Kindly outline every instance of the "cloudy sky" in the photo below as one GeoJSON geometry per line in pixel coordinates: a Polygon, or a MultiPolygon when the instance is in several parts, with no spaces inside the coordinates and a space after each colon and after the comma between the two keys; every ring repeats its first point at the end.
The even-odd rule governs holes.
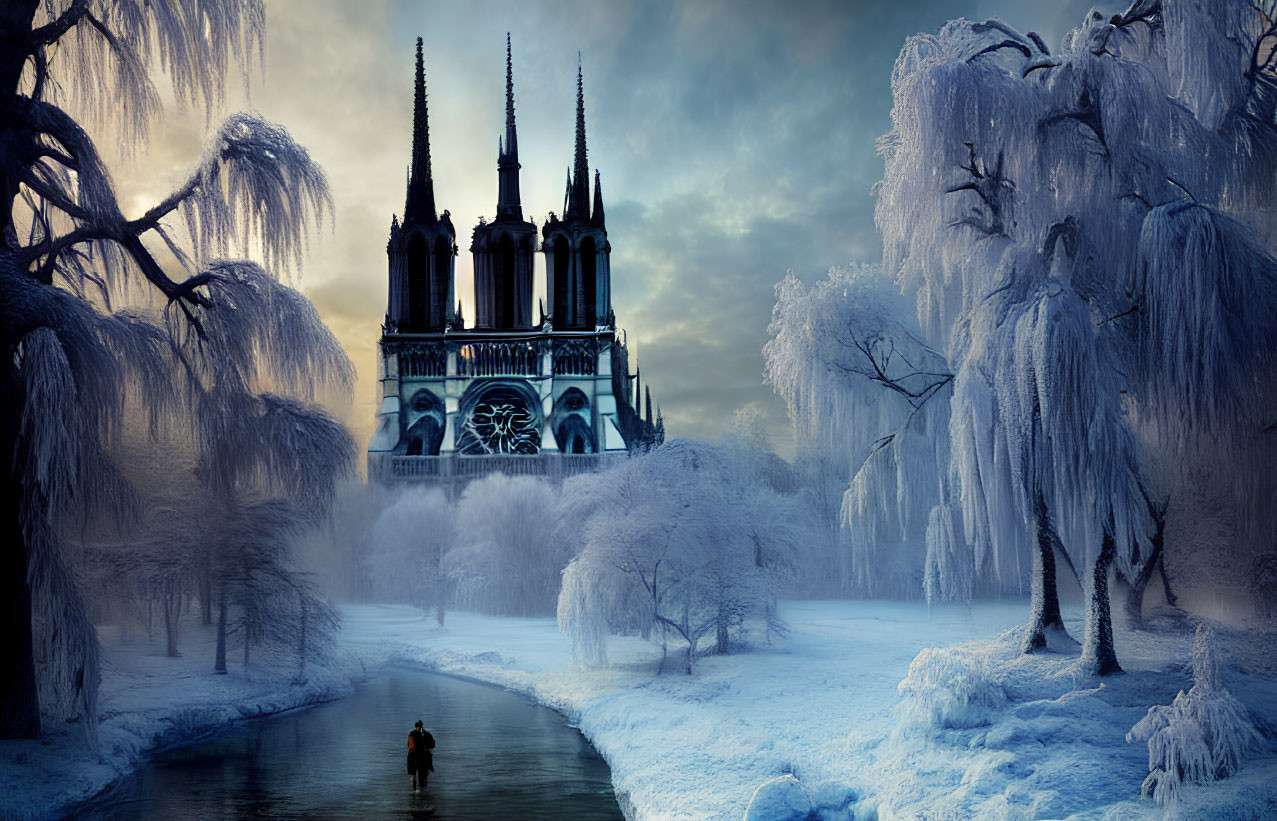
{"type": "MultiPolygon", "coordinates": [[[[757,402],[768,412],[773,442],[782,453],[792,449],[783,406],[761,382],[761,355],[776,282],[790,269],[809,281],[835,265],[880,259],[870,188],[882,175],[874,141],[889,128],[891,66],[904,40],[912,32],[937,30],[947,19],[1001,17],[1022,31],[1037,30],[1053,45],[1089,8],[1090,2],[1051,0],[693,0],[582,0],[435,2],[416,0],[269,0],[264,70],[255,76],[248,104],[287,128],[328,171],[336,206],[336,227],[313,245],[302,284],[355,362],[360,376],[348,421],[366,443],[375,413],[376,342],[385,308],[387,273],[385,246],[391,214],[402,211],[410,138],[414,38],[424,37],[437,203],[451,211],[458,233],[457,290],[473,319],[469,234],[479,216],[495,214],[497,139],[503,128],[505,33],[512,33],[524,210],[538,222],[562,207],[565,170],[571,161],[577,52],[584,68],[590,166],[601,171],[611,241],[614,309],[673,435],[713,437],[729,429],[734,410],[757,402]]],[[[190,171],[205,129],[203,119],[172,115],[156,135],[147,185],[131,188],[141,203],[190,171]]],[[[537,259],[538,294],[544,293],[542,260],[537,259]]],[[[234,92],[229,107],[247,104],[234,92]]]]}

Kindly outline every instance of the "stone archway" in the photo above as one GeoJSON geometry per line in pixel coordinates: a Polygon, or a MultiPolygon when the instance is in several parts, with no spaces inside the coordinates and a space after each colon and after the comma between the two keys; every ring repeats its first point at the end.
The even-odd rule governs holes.
{"type": "Polygon", "coordinates": [[[552,427],[558,447],[563,454],[589,454],[597,451],[591,419],[591,409],[589,399],[582,390],[572,386],[557,398],[551,418],[552,427]]]}
{"type": "Polygon", "coordinates": [[[439,455],[446,427],[446,412],[443,402],[431,391],[422,389],[414,393],[408,403],[405,417],[406,429],[393,451],[397,455],[417,456],[422,455],[439,455]]]}

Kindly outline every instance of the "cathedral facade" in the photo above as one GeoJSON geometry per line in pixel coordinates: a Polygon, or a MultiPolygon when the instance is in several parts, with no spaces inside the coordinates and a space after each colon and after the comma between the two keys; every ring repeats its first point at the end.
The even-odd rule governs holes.
{"type": "Polygon", "coordinates": [[[642,416],[639,378],[629,375],[627,349],[618,337],[611,301],[610,252],[599,175],[594,174],[592,200],[587,156],[582,75],[578,68],[575,149],[563,215],[551,214],[540,229],[522,213],[510,43],[507,39],[505,131],[498,150],[498,193],[495,219],[479,219],[470,244],[474,274],[474,324],[466,326],[455,291],[456,234],[448,211],[438,212],[433,191],[422,45],[418,37],[411,164],[402,221],[393,216],[387,248],[389,260],[388,305],[379,346],[379,420],[367,454],[370,480],[461,480],[496,471],[556,478],[597,469],[606,460],[663,440],[663,422],[653,417],[650,393],[642,416]],[[546,293],[534,309],[534,258],[544,253],[546,293]]]}

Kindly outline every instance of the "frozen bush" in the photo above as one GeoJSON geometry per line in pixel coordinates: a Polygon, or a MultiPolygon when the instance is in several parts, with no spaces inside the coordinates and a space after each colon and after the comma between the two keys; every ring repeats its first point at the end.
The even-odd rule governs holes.
{"type": "Polygon", "coordinates": [[[1238,770],[1246,754],[1261,740],[1245,707],[1224,688],[1212,631],[1204,625],[1198,627],[1193,650],[1194,685],[1187,694],[1181,691],[1170,706],[1153,706],[1127,735],[1127,742],[1147,741],[1149,752],[1149,773],[1142,785],[1141,796],[1151,795],[1161,807],[1174,807],[1179,801],[1185,784],[1199,784],[1228,777],[1238,770]]]}
{"type": "Polygon", "coordinates": [[[1005,692],[1001,684],[991,676],[987,655],[965,650],[928,648],[920,652],[911,664],[907,675],[898,686],[898,693],[907,699],[903,706],[903,717],[910,723],[944,729],[973,727],[987,724],[991,712],[1006,702],[1005,692]]]}

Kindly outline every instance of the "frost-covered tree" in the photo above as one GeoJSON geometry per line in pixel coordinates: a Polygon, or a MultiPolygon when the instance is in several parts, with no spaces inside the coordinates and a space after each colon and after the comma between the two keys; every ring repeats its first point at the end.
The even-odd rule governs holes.
{"type": "MultiPolygon", "coordinates": [[[[791,274],[776,287],[777,300],[764,353],[767,380],[785,401],[803,449],[814,454],[839,454],[850,469],[841,482],[840,516],[851,551],[852,588],[864,594],[912,597],[922,591],[929,516],[944,494],[948,447],[945,437],[952,377],[944,357],[925,343],[905,301],[874,266],[832,268],[827,278],[808,287],[791,274]]],[[[808,456],[806,462],[830,457],[808,456]]]]}
{"type": "Polygon", "coordinates": [[[909,38],[893,69],[893,130],[879,143],[886,167],[877,205],[886,270],[915,301],[925,340],[944,354],[955,376],[949,421],[951,499],[960,502],[963,534],[978,555],[1026,541],[1034,545],[1031,616],[1023,637],[1026,651],[1042,645],[1060,623],[1054,587],[1055,557],[1062,557],[1088,591],[1082,666],[1100,673],[1118,669],[1112,646],[1107,584],[1110,568],[1135,581],[1155,557],[1156,518],[1167,502],[1145,468],[1170,452],[1186,456],[1206,437],[1227,448],[1267,425],[1275,290],[1271,219],[1276,169],[1272,24],[1256,5],[1242,1],[1138,0],[1118,16],[1089,15],[1054,54],[1035,33],[1022,34],[1001,21],[953,21],[936,34],[909,38]]]}
{"type": "Polygon", "coordinates": [[[1186,693],[1181,690],[1170,706],[1154,706],[1126,735],[1127,742],[1146,742],[1149,752],[1149,773],[1141,788],[1141,797],[1152,796],[1159,805],[1173,809],[1181,799],[1185,785],[1200,784],[1228,777],[1237,771],[1248,753],[1261,743],[1261,738],[1246,708],[1224,687],[1217,640],[1208,626],[1198,626],[1193,649],[1194,686],[1186,693]]]}
{"type": "Polygon", "coordinates": [[[565,507],[580,525],[584,546],[564,571],[558,609],[560,629],[571,636],[578,660],[595,664],[605,662],[607,634],[638,634],[660,643],[664,654],[671,638],[683,645],[683,668],[690,673],[701,642],[713,634],[715,651],[728,652],[731,633],[752,618],[762,619],[769,628],[775,628],[775,600],[802,537],[793,524],[802,520],[802,513],[744,468],[749,457],[732,448],[682,440],[674,440],[592,478],[591,484],[564,486],[565,507]]]}
{"type": "Polygon", "coordinates": [[[283,129],[248,114],[233,115],[210,138],[203,157],[183,185],[142,213],[125,213],[97,141],[112,130],[126,149],[142,144],[161,107],[151,72],[167,74],[178,100],[213,113],[222,99],[223,80],[233,60],[246,64],[261,47],[262,6],[259,0],[110,0],[12,0],[0,8],[0,184],[4,197],[0,252],[0,329],[5,347],[0,450],[13,456],[2,487],[5,565],[0,575],[7,628],[0,632],[0,737],[38,734],[42,707],[52,715],[67,712],[67,704],[39,704],[37,679],[73,683],[55,689],[92,726],[97,681],[96,640],[61,550],[62,535],[75,515],[136,510],[140,501],[113,460],[126,415],[142,411],[153,430],[191,430],[206,485],[229,494],[268,484],[317,503],[331,487],[332,471],[309,475],[305,469],[341,461],[341,439],[330,419],[301,404],[265,392],[308,398],[325,379],[349,385],[349,362],[308,301],[270,275],[299,265],[308,227],[330,209],[323,173],[283,129]],[[265,264],[211,261],[244,248],[258,249],[265,264]],[[48,666],[37,668],[33,645],[45,643],[48,666]],[[32,623],[58,626],[57,634],[33,634],[32,623]],[[296,447],[254,449],[266,440],[296,447]]]}
{"type": "Polygon", "coordinates": [[[577,546],[556,536],[556,512],[558,498],[552,485],[535,477],[511,477],[495,473],[467,485],[457,505],[455,538],[451,549],[444,555],[444,568],[458,606],[500,615],[528,616],[553,614],[558,594],[561,574],[577,546]]]}
{"type": "Polygon", "coordinates": [[[298,680],[304,680],[307,662],[323,660],[333,645],[339,622],[338,612],[320,594],[310,574],[299,571],[294,549],[301,533],[316,526],[312,515],[286,499],[280,498],[259,502],[246,502],[234,499],[224,503],[218,529],[206,535],[204,549],[213,551],[213,597],[217,614],[214,671],[227,674],[227,652],[232,639],[239,641],[243,667],[249,667],[253,648],[266,647],[297,658],[298,680]]]}
{"type": "Polygon", "coordinates": [[[448,580],[444,572],[443,558],[457,542],[457,510],[440,488],[414,488],[400,494],[373,522],[367,563],[373,595],[377,601],[407,603],[422,608],[435,607],[437,623],[443,625],[448,604],[448,580]]]}

